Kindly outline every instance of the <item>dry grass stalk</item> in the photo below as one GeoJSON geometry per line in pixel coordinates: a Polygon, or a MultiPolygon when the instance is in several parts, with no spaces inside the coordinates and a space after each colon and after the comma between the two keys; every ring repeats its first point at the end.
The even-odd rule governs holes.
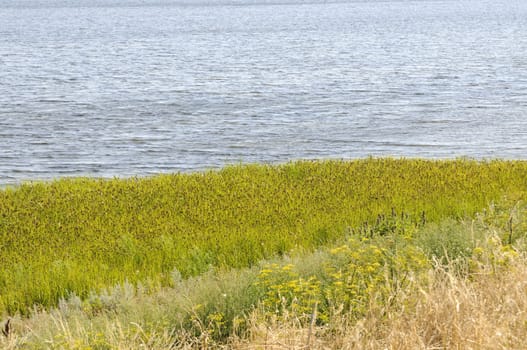
{"type": "MultiPolygon", "coordinates": [[[[432,272],[433,283],[399,300],[399,305],[389,310],[383,310],[382,306],[372,304],[371,311],[364,319],[354,322],[345,317],[332,320],[330,327],[318,327],[313,332],[310,349],[499,349],[527,349],[527,268],[527,260],[519,257],[514,266],[498,273],[478,274],[469,279],[457,276],[443,269],[437,269],[432,272]]],[[[276,321],[270,324],[256,323],[252,325],[250,340],[241,340],[234,346],[238,349],[299,349],[306,348],[305,338],[310,329],[298,327],[292,321],[285,324],[276,321]]]]}

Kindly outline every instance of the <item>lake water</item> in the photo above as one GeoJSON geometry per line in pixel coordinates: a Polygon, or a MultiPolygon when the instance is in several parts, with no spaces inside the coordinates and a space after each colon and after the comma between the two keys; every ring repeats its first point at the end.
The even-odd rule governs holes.
{"type": "Polygon", "coordinates": [[[125,176],[208,169],[239,162],[279,162],[307,158],[351,158],[377,156],[448,158],[463,156],[475,158],[527,158],[527,0],[368,1],[300,3],[244,1],[68,0],[1,0],[0,5],[0,184],[65,176],[125,176]]]}

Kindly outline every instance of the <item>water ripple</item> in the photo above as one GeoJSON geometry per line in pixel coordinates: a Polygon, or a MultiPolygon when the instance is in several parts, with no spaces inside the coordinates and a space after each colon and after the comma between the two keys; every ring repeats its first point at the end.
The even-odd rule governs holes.
{"type": "Polygon", "coordinates": [[[520,0],[360,1],[342,3],[272,4],[259,1],[225,3],[220,0],[187,4],[164,1],[123,1],[5,0],[0,6],[0,184],[65,176],[127,176],[213,168],[237,162],[279,162],[303,158],[352,158],[368,156],[413,156],[437,158],[463,156],[482,158],[526,158],[527,137],[527,3],[520,0]]]}

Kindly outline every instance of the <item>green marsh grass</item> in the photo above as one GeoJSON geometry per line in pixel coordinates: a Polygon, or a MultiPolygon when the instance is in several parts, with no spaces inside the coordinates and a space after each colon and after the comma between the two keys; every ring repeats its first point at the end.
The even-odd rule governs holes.
{"type": "Polygon", "coordinates": [[[250,268],[224,270],[219,268],[185,280],[174,274],[174,285],[151,291],[147,285],[122,284],[98,294],[93,294],[83,301],[77,297],[61,300],[58,306],[49,310],[35,310],[28,316],[11,318],[11,333],[6,337],[0,337],[0,347],[8,349],[131,349],[216,348],[220,349],[347,348],[466,348],[478,343],[477,348],[525,348],[527,300],[525,292],[527,271],[526,239],[527,209],[526,201],[517,201],[514,206],[496,206],[471,218],[455,222],[450,219],[412,229],[400,218],[389,218],[393,224],[388,231],[384,222],[370,227],[371,238],[355,233],[330,246],[264,261],[250,268]],[[512,213],[519,228],[512,245],[508,244],[508,228],[501,220],[512,213]],[[464,242],[470,253],[456,256],[458,244],[449,242],[464,242]],[[422,239],[429,236],[440,237],[446,231],[451,233],[440,241],[422,239]],[[433,254],[439,244],[445,246],[445,252],[433,254]]]}
{"type": "Polygon", "coordinates": [[[49,308],[72,293],[84,300],[93,292],[121,283],[142,283],[153,291],[173,283],[173,276],[179,274],[184,278],[201,274],[213,267],[237,268],[250,266],[264,259],[285,254],[295,248],[308,250],[337,241],[347,232],[373,225],[381,218],[400,212],[416,225],[452,218],[471,216],[507,194],[523,194],[527,188],[527,161],[500,161],[389,159],[370,159],[354,161],[302,161],[281,165],[241,165],[204,173],[162,175],[146,178],[114,179],[63,179],[47,183],[26,184],[0,192],[0,312],[11,314],[18,312],[26,313],[36,305],[49,308]]]}

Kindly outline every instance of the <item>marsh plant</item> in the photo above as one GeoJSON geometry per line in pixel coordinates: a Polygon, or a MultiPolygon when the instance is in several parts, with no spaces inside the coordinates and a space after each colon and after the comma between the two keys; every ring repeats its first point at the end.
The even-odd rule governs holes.
{"type": "Polygon", "coordinates": [[[49,310],[33,309],[28,316],[17,315],[1,324],[8,334],[0,339],[0,346],[9,349],[23,348],[32,349],[116,349],[231,348],[250,349],[269,348],[374,349],[390,347],[397,348],[472,348],[522,348],[526,345],[524,316],[527,311],[526,285],[527,267],[525,243],[526,231],[515,232],[513,244],[508,243],[508,225],[503,226],[503,217],[514,213],[517,227],[522,227],[527,221],[527,205],[522,200],[509,207],[503,204],[494,204],[474,217],[455,222],[449,219],[408,230],[404,222],[396,222],[388,232],[385,223],[370,226],[367,231],[379,233],[366,238],[355,231],[335,244],[312,251],[300,251],[261,262],[250,268],[232,269],[215,268],[195,277],[184,278],[174,270],[170,287],[151,283],[121,284],[83,299],[73,295],[60,301],[57,307],[49,310]],[[465,242],[460,256],[449,255],[458,251],[459,242],[465,242]],[[445,230],[450,233],[444,238],[424,239],[429,236],[438,238],[445,230]],[[445,250],[435,249],[442,244],[445,250]]]}
{"type": "MultiPolygon", "coordinates": [[[[404,217],[404,229],[409,232],[420,225],[439,222],[446,218],[458,219],[471,216],[509,193],[522,194],[527,188],[527,163],[519,161],[485,161],[459,160],[437,161],[413,159],[369,159],[353,161],[302,161],[279,165],[242,165],[228,167],[222,170],[190,174],[168,174],[145,178],[107,179],[81,178],[23,184],[0,192],[0,310],[4,314],[27,313],[35,307],[47,308],[72,294],[83,300],[116,284],[147,285],[153,291],[174,285],[174,272],[184,278],[199,275],[214,268],[224,269],[250,267],[265,259],[286,255],[293,250],[309,251],[341,240],[347,234],[364,230],[366,238],[387,236],[401,220],[390,221],[394,214],[404,217]]],[[[440,254],[443,244],[439,236],[428,244],[431,254],[440,254]]],[[[317,294],[317,288],[309,278],[298,282],[308,293],[317,294]]],[[[449,249],[456,254],[466,254],[464,242],[449,241],[454,245],[449,249]]],[[[512,219],[514,240],[519,224],[512,219]]],[[[374,282],[363,281],[365,286],[374,282]]]]}

